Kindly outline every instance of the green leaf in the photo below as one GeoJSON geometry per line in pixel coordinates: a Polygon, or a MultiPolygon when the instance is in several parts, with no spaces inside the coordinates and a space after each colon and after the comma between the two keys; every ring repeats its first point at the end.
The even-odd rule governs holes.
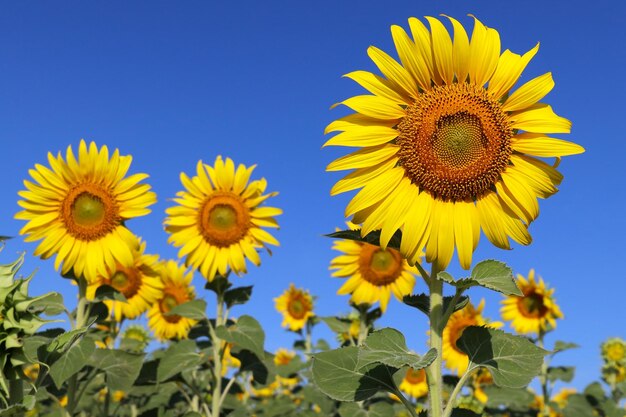
{"type": "Polygon", "coordinates": [[[571,367],[560,366],[558,367],[548,367],[547,374],[548,379],[552,382],[559,380],[566,382],[571,382],[574,376],[575,368],[571,367]]]}
{"type": "Polygon", "coordinates": [[[506,295],[512,295],[523,296],[523,294],[517,285],[513,277],[512,269],[502,262],[495,260],[485,260],[477,264],[471,272],[470,277],[456,280],[448,273],[444,271],[438,273],[437,277],[441,280],[461,289],[466,289],[475,286],[480,286],[497,291],[506,295]]]}
{"type": "Polygon", "coordinates": [[[468,409],[462,408],[454,408],[451,413],[451,417],[480,417],[480,414],[475,413],[475,412],[468,409]]]}
{"type": "Polygon", "coordinates": [[[556,341],[552,352],[551,355],[561,352],[566,350],[573,349],[580,347],[578,344],[569,342],[560,341],[556,341]]]}
{"type": "MultiPolygon", "coordinates": [[[[403,297],[403,303],[412,307],[416,308],[425,314],[429,316],[430,300],[429,295],[423,294],[419,294],[417,295],[408,295],[403,297]]],[[[454,311],[457,311],[463,308],[467,305],[469,301],[469,297],[465,296],[461,296],[457,302],[454,311]]],[[[443,310],[446,311],[454,296],[445,296],[443,302],[443,310]]]]}
{"type": "Polygon", "coordinates": [[[339,417],[369,417],[367,411],[361,408],[360,404],[354,403],[342,403],[338,409],[339,417]]]}
{"type": "Polygon", "coordinates": [[[244,287],[239,287],[227,290],[224,294],[224,301],[229,309],[230,308],[235,305],[245,304],[251,297],[253,286],[246,286],[244,287]]]}
{"type": "Polygon", "coordinates": [[[123,294],[113,287],[108,285],[100,285],[96,290],[95,295],[92,301],[94,302],[98,302],[106,300],[110,300],[122,302],[127,302],[126,298],[123,294]]]}
{"type": "Polygon", "coordinates": [[[87,363],[89,358],[95,350],[95,344],[92,339],[85,337],[80,340],[79,342],[74,344],[55,361],[51,366],[49,372],[57,388],[61,389],[63,383],[73,375],[82,369],[87,363]]]}
{"type": "Polygon", "coordinates": [[[206,318],[206,313],[205,315],[207,305],[205,301],[201,299],[195,299],[182,304],[178,305],[173,308],[167,313],[164,315],[169,316],[180,316],[195,320],[202,320],[206,318]]]}
{"type": "MultiPolygon", "coordinates": [[[[362,242],[378,246],[380,246],[380,238],[381,230],[372,231],[362,238],[360,229],[357,230],[349,230],[339,231],[325,235],[326,237],[350,240],[362,242]]],[[[400,230],[397,230],[391,238],[386,248],[391,248],[399,250],[402,234],[400,230]]]]}
{"type": "Polygon", "coordinates": [[[368,417],[388,417],[394,415],[393,405],[383,402],[376,402],[378,403],[370,404],[368,412],[368,417]]]}
{"type": "Polygon", "coordinates": [[[371,397],[381,390],[391,392],[397,391],[392,375],[399,369],[377,364],[371,364],[360,368],[358,362],[358,347],[345,347],[339,349],[323,352],[313,355],[312,374],[314,381],[321,391],[333,399],[341,401],[361,401],[371,397]]]}
{"type": "Polygon", "coordinates": [[[321,317],[321,320],[328,325],[331,330],[336,333],[340,334],[349,332],[350,327],[352,321],[349,319],[329,316],[327,317],[321,317]]]}
{"type": "Polygon", "coordinates": [[[71,346],[75,340],[88,331],[91,324],[96,321],[93,319],[84,327],[65,332],[54,338],[47,347],[47,352],[62,351],[68,346],[71,346]]]}
{"type": "Polygon", "coordinates": [[[210,281],[205,284],[205,289],[216,293],[217,294],[224,294],[232,285],[228,279],[229,271],[226,276],[216,275],[213,280],[210,281]]]}
{"type": "Polygon", "coordinates": [[[261,326],[257,320],[252,317],[247,315],[243,315],[233,324],[228,327],[220,326],[216,329],[217,336],[228,342],[249,350],[255,354],[260,358],[264,358],[264,345],[265,335],[261,326]]]}
{"type": "Polygon", "coordinates": [[[486,406],[491,407],[496,407],[503,405],[508,408],[513,407],[526,407],[534,401],[534,395],[526,389],[517,389],[505,388],[494,386],[488,386],[483,388],[484,391],[488,398],[486,406]]]}
{"type": "Polygon", "coordinates": [[[196,350],[196,343],[192,340],[183,340],[171,345],[167,350],[166,350],[161,359],[157,369],[157,380],[161,382],[166,380],[181,372],[194,368],[204,361],[203,357],[196,350]]]}
{"type": "Polygon", "coordinates": [[[142,366],[144,354],[138,354],[112,349],[96,349],[91,356],[89,360],[90,365],[105,372],[108,388],[112,391],[120,390],[127,392],[133,384],[139,374],[142,366]]]}
{"type": "Polygon", "coordinates": [[[540,374],[544,357],[548,352],[536,346],[524,337],[512,335],[499,330],[486,327],[468,326],[457,342],[457,347],[469,356],[470,362],[467,372],[479,367],[485,367],[491,372],[495,384],[502,387],[515,388],[521,388],[527,386],[534,377],[540,374]]]}
{"type": "Polygon", "coordinates": [[[436,350],[432,349],[423,356],[420,356],[408,350],[404,336],[397,330],[390,328],[385,328],[371,333],[365,340],[363,345],[358,352],[358,366],[363,367],[371,364],[380,363],[391,367],[400,368],[405,366],[409,366],[414,369],[422,369],[426,367],[436,359],[436,350]]]}
{"type": "Polygon", "coordinates": [[[568,397],[566,406],[563,410],[563,417],[592,417],[597,416],[593,408],[586,399],[584,395],[578,394],[573,394],[568,397]]]}
{"type": "MultiPolygon", "coordinates": [[[[273,360],[269,361],[260,359],[258,356],[247,349],[242,349],[241,347],[235,346],[231,352],[241,362],[240,369],[241,372],[248,371],[252,372],[252,374],[254,381],[260,384],[266,384],[274,380],[275,372],[276,372],[273,360]]],[[[272,356],[268,354],[267,357],[272,356]]]]}

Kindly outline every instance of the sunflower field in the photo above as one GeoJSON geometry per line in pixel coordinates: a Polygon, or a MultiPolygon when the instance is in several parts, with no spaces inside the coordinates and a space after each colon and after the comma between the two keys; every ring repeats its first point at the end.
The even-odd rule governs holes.
{"type": "MultiPolygon", "coordinates": [[[[335,292],[334,314],[320,314],[313,282],[291,278],[290,285],[279,285],[263,269],[281,249],[279,228],[291,207],[282,205],[275,186],[263,176],[266,168],[215,153],[220,140],[189,152],[194,162],[174,169],[180,173],[175,195],[163,196],[167,206],[158,221],[173,256],[153,250],[152,235],[135,226],[144,217],[156,217],[157,187],[136,161],[142,154],[87,138],[46,150],[47,158],[36,160],[37,152],[21,156],[31,168],[20,174],[13,219],[19,224],[18,237],[2,230],[0,273],[0,416],[253,417],[626,417],[626,339],[609,333],[595,350],[601,366],[584,387],[573,385],[577,363],[564,364],[560,359],[586,342],[582,328],[579,340],[560,340],[559,327],[566,318],[553,284],[540,273],[552,258],[538,259],[534,268],[516,271],[504,261],[482,257],[481,249],[525,251],[542,225],[529,228],[539,217],[540,207],[566,181],[559,167],[563,159],[584,158],[585,148],[569,137],[573,123],[546,96],[556,87],[552,73],[532,63],[541,44],[517,53],[506,48],[494,19],[443,15],[409,18],[405,25],[391,25],[390,48],[367,47],[368,70],[353,69],[343,76],[356,83],[354,95],[331,106],[330,120],[316,146],[334,154],[325,171],[347,171],[333,181],[330,196],[349,195],[332,229],[317,231],[334,255],[326,259],[310,255],[329,272],[318,278],[335,292]],[[288,342],[276,348],[275,333],[248,306],[254,299],[269,305],[288,342]],[[54,270],[52,291],[41,292],[43,275],[30,266],[29,254],[54,270]],[[274,297],[262,299],[258,287],[270,289],[274,297]],[[388,320],[389,310],[397,307],[403,314],[388,320]],[[261,281],[246,281],[248,274],[257,274],[261,281]]],[[[240,118],[252,117],[256,98],[242,97],[240,118]]],[[[307,204],[316,209],[341,197],[311,196],[307,204]]],[[[299,252],[306,252],[308,235],[302,233],[299,252]]],[[[297,182],[297,171],[281,173],[297,182]]],[[[168,164],[154,163],[155,174],[168,164]]]]}

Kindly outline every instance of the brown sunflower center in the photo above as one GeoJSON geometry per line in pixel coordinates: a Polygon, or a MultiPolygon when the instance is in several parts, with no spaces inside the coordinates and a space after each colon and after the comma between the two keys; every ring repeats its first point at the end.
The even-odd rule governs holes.
{"type": "Polygon", "coordinates": [[[118,205],[114,197],[109,190],[97,184],[85,183],[76,186],[71,189],[66,196],[62,204],[60,216],[69,234],[75,238],[80,240],[87,241],[98,240],[112,231],[121,223],[118,205]]]}
{"type": "Polygon", "coordinates": [[[239,242],[247,233],[250,227],[250,217],[249,210],[243,201],[236,194],[225,192],[217,192],[210,196],[205,202],[200,211],[198,224],[201,232],[206,241],[211,244],[218,247],[227,247],[234,243],[239,242]]]}
{"type": "Polygon", "coordinates": [[[374,285],[379,286],[383,286],[392,283],[401,275],[403,268],[403,261],[399,252],[395,250],[391,249],[384,250],[376,246],[365,243],[362,247],[359,259],[359,271],[364,279],[374,285]]]}
{"type": "Polygon", "coordinates": [[[291,298],[288,302],[287,308],[289,313],[291,317],[298,320],[303,319],[309,310],[309,306],[307,301],[299,297],[297,298],[291,298]]]}
{"type": "Polygon", "coordinates": [[[524,317],[535,318],[540,318],[545,316],[548,310],[544,302],[544,298],[542,294],[538,294],[534,292],[532,292],[522,297],[519,298],[518,303],[519,310],[524,317]]]}
{"type": "Polygon", "coordinates": [[[407,108],[407,114],[398,125],[399,160],[412,182],[433,195],[446,201],[465,201],[479,197],[489,191],[499,179],[500,174],[507,166],[512,152],[510,142],[513,132],[506,114],[498,101],[492,99],[485,89],[466,83],[460,83],[435,87],[421,95],[415,102],[407,108]]]}
{"type": "Polygon", "coordinates": [[[163,298],[159,301],[159,305],[160,311],[164,314],[163,317],[164,320],[170,323],[177,323],[181,320],[181,316],[177,315],[164,315],[168,313],[177,306],[186,302],[190,300],[187,294],[185,294],[182,288],[169,288],[165,290],[163,298]]]}
{"type": "Polygon", "coordinates": [[[424,382],[426,378],[424,369],[417,370],[411,369],[413,368],[408,368],[407,372],[404,379],[410,384],[415,385],[424,382]]]}
{"type": "Polygon", "coordinates": [[[141,275],[136,269],[119,267],[118,265],[118,270],[114,272],[109,281],[109,284],[114,288],[121,293],[128,299],[134,296],[138,291],[141,284],[141,275]]]}

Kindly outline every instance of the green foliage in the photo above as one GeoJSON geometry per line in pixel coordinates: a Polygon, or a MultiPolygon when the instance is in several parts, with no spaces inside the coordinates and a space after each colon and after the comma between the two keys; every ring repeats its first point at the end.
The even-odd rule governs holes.
{"type": "Polygon", "coordinates": [[[87,364],[89,359],[95,350],[95,345],[93,340],[89,338],[82,338],[82,339],[68,348],[50,367],[49,373],[58,389],[61,389],[63,383],[70,377],[78,372],[87,364]]]}
{"type": "Polygon", "coordinates": [[[441,272],[436,276],[440,279],[462,290],[470,288],[474,286],[481,286],[501,293],[507,295],[511,295],[524,296],[518,287],[513,277],[512,269],[502,262],[495,260],[485,260],[477,264],[472,270],[469,278],[465,278],[456,280],[447,272],[441,272]]]}
{"type": "Polygon", "coordinates": [[[171,316],[180,316],[196,320],[201,320],[206,319],[206,313],[205,313],[207,305],[206,301],[199,299],[195,299],[182,304],[178,305],[173,308],[167,313],[164,315],[171,316]]]}
{"type": "Polygon", "coordinates": [[[471,372],[478,367],[486,367],[492,375],[496,385],[509,388],[522,388],[529,384],[532,379],[540,373],[546,351],[536,346],[527,339],[523,337],[511,335],[499,330],[486,327],[469,326],[463,332],[457,343],[458,348],[469,356],[470,362],[467,372],[471,372]]]}
{"type": "Polygon", "coordinates": [[[235,305],[239,305],[244,304],[251,298],[253,286],[246,286],[244,287],[239,287],[227,290],[224,294],[224,302],[229,309],[235,305]]]}
{"type": "Polygon", "coordinates": [[[385,328],[374,332],[369,335],[364,342],[363,347],[358,350],[358,367],[362,368],[369,365],[376,364],[381,364],[396,368],[401,368],[407,366],[417,370],[425,368],[433,362],[437,355],[436,351],[432,349],[422,356],[413,353],[408,350],[404,336],[399,331],[389,328],[385,328]]]}
{"type": "Polygon", "coordinates": [[[554,382],[558,380],[565,382],[571,382],[574,376],[575,371],[574,367],[559,366],[557,367],[549,367],[547,370],[547,377],[549,381],[554,382]]]}
{"type": "MultiPolygon", "coordinates": [[[[376,246],[380,246],[380,239],[381,231],[379,230],[372,231],[365,236],[361,236],[361,232],[359,228],[358,230],[349,230],[339,231],[325,235],[326,236],[332,238],[352,240],[371,244],[376,246]]],[[[400,230],[399,230],[394,233],[386,247],[399,250],[402,234],[400,230]]]]}
{"type": "Polygon", "coordinates": [[[110,390],[114,391],[118,390],[123,391],[128,391],[137,378],[142,367],[144,354],[139,354],[113,349],[96,349],[90,357],[89,361],[89,365],[104,372],[106,376],[106,383],[110,390]]]}
{"type": "Polygon", "coordinates": [[[265,334],[259,322],[251,316],[243,315],[237,321],[237,322],[229,326],[219,326],[215,331],[218,337],[228,342],[249,350],[260,358],[264,356],[264,346],[265,334]]]}
{"type": "Polygon", "coordinates": [[[193,369],[205,360],[200,353],[196,352],[196,343],[192,340],[183,340],[173,344],[165,351],[160,360],[157,370],[157,381],[162,382],[184,371],[193,369]]]}
{"type": "MultiPolygon", "coordinates": [[[[412,295],[408,295],[403,298],[403,303],[409,306],[416,308],[428,316],[430,311],[430,299],[427,294],[423,294],[412,295]]],[[[469,297],[465,296],[461,296],[456,303],[453,311],[457,311],[465,307],[469,302],[469,297]]],[[[454,297],[450,296],[445,296],[443,302],[443,311],[447,310],[454,297]]]]}

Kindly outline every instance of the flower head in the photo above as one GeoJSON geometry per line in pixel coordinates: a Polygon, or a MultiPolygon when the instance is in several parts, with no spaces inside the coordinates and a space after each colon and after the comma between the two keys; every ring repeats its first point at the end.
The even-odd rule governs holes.
{"type": "Polygon", "coordinates": [[[503,306],[501,309],[502,318],[507,321],[511,321],[511,325],[516,332],[523,334],[537,334],[556,328],[556,319],[562,319],[563,315],[553,296],[554,290],[548,288],[540,276],[536,281],[534,269],[530,269],[527,279],[518,273],[517,278],[517,283],[524,295],[521,297],[512,295],[505,298],[502,302],[503,306]]]}
{"type": "Polygon", "coordinates": [[[278,245],[278,241],[262,227],[279,228],[274,216],[282,214],[282,210],[272,207],[260,206],[263,202],[278,193],[264,194],[267,184],[265,178],[248,182],[255,166],[247,167],[241,164],[235,168],[234,162],[228,157],[225,161],[218,155],[213,167],[199,161],[197,165],[197,175],[191,178],[182,172],[180,178],[186,190],[179,192],[174,200],[178,205],[165,209],[168,216],[165,222],[165,228],[171,235],[168,242],[179,248],[179,257],[185,257],[185,264],[197,268],[209,282],[218,274],[226,275],[229,269],[238,274],[247,273],[246,258],[256,265],[260,265],[260,258],[257,249],[264,248],[267,244],[278,245]]]}
{"type": "Polygon", "coordinates": [[[418,398],[422,397],[428,393],[428,386],[426,378],[426,374],[424,369],[416,370],[408,368],[406,373],[399,387],[401,391],[405,393],[414,398],[418,398]]]}
{"type": "Polygon", "coordinates": [[[440,19],[426,16],[430,30],[417,18],[409,18],[411,37],[400,26],[392,26],[391,31],[400,62],[372,45],[367,53],[383,75],[357,70],[346,75],[371,93],[349,98],[340,103],[356,112],[331,123],[325,133],[340,132],[324,144],[363,148],[336,160],[327,167],[327,171],[354,170],[332,188],[331,194],[360,189],[344,211],[355,223],[363,223],[362,235],[381,228],[381,244],[384,249],[396,230],[402,230],[401,253],[414,264],[425,246],[427,262],[436,262],[439,271],[445,269],[456,249],[462,268],[469,269],[481,230],[496,247],[509,248],[511,239],[526,246],[532,240],[526,228],[539,214],[538,198],[545,198],[557,192],[562,176],[555,168],[536,157],[557,157],[584,152],[583,147],[547,135],[554,133],[570,133],[571,122],[555,114],[550,106],[539,101],[555,86],[550,72],[535,78],[512,91],[521,74],[538,49],[538,45],[522,56],[506,50],[501,52],[499,34],[476,19],[471,39],[457,19],[449,18],[454,32],[453,39],[440,19]]]}
{"type": "Polygon", "coordinates": [[[19,232],[25,236],[26,241],[41,241],[34,253],[46,259],[56,254],[55,268],[65,274],[72,270],[76,276],[83,276],[89,281],[95,280],[97,276],[115,268],[117,263],[132,263],[135,237],[124,225],[126,220],[150,213],[148,206],[156,202],[156,194],[150,191],[150,186],[139,182],[148,177],[145,173],[126,176],[133,157],[120,155],[117,148],[110,157],[106,145],[99,149],[93,141],[87,146],[86,141],[80,140],[77,159],[70,145],[67,149],[65,160],[60,152],[55,156],[48,152],[49,168],[38,164],[29,172],[35,182],[23,181],[27,190],[17,193],[24,199],[17,202],[24,210],[17,213],[14,217],[28,222],[19,232]]]}
{"type": "Polygon", "coordinates": [[[274,299],[276,310],[283,314],[283,319],[282,326],[287,327],[292,331],[298,331],[302,329],[310,318],[314,317],[313,308],[313,297],[305,290],[297,288],[291,283],[289,288],[277,298],[274,299]]]}
{"type": "Polygon", "coordinates": [[[621,363],[626,365],[626,341],[618,337],[608,339],[602,343],[601,348],[602,356],[605,361],[609,363],[621,363]]]}

